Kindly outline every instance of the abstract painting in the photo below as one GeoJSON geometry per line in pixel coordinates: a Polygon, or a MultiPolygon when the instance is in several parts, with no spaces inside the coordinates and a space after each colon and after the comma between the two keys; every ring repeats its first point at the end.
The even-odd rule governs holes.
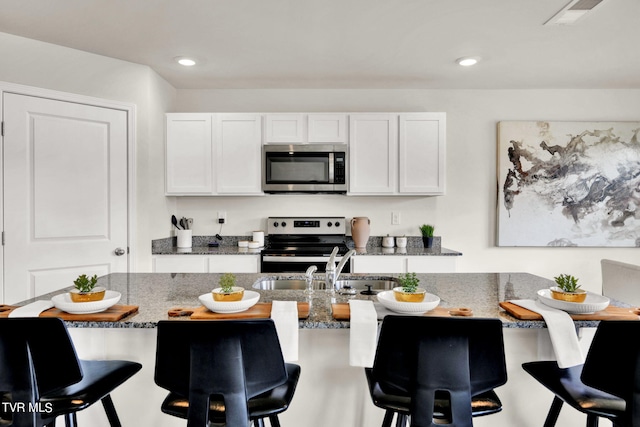
{"type": "Polygon", "coordinates": [[[590,122],[504,121],[498,123],[498,246],[640,247],[640,122],[590,122]]]}

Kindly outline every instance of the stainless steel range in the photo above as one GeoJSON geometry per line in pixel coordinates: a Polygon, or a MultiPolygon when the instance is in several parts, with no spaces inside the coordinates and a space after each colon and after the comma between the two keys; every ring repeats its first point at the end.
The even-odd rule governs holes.
{"type": "MultiPolygon", "coordinates": [[[[338,254],[334,261],[338,262],[349,250],[346,243],[346,217],[269,217],[267,226],[268,240],[267,246],[261,251],[261,272],[305,272],[309,266],[316,265],[319,272],[324,272],[326,264],[334,247],[339,247],[338,254]]],[[[344,266],[343,272],[350,272],[350,258],[344,266]]]]}

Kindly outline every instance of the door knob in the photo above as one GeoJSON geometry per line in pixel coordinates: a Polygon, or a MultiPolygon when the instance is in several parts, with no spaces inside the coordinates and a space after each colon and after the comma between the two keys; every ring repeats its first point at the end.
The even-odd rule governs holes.
{"type": "Polygon", "coordinates": [[[121,248],[116,248],[115,251],[114,250],[116,256],[121,256],[125,254],[126,253],[125,249],[121,248]]]}

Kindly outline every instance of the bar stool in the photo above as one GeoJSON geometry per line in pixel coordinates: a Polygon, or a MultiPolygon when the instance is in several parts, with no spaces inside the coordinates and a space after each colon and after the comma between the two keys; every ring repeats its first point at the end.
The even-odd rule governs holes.
{"type": "Polygon", "coordinates": [[[208,425],[247,426],[251,420],[257,426],[264,426],[264,418],[268,418],[272,427],[280,427],[278,415],[290,406],[300,374],[300,366],[284,362],[274,323],[271,319],[254,319],[250,320],[226,320],[187,322],[183,321],[159,321],[158,326],[155,377],[156,384],[170,392],[160,408],[165,413],[186,419],[189,427],[203,427],[208,425]]]}
{"type": "Polygon", "coordinates": [[[597,427],[599,417],[610,419],[614,426],[640,426],[640,343],[637,338],[640,334],[640,321],[618,321],[600,321],[584,364],[563,369],[559,368],[555,361],[540,361],[524,363],[522,368],[555,395],[544,425],[546,427],[554,427],[564,402],[587,416],[587,427],[597,427]]]}
{"type": "Polygon", "coordinates": [[[390,427],[394,417],[397,413],[396,426],[402,427],[410,420],[412,426],[424,426],[447,425],[459,427],[472,425],[472,417],[491,414],[501,411],[502,405],[493,388],[505,384],[507,380],[502,329],[502,323],[497,319],[396,316],[385,316],[382,324],[373,368],[365,369],[373,404],[386,410],[383,427],[390,427]]]}
{"type": "Polygon", "coordinates": [[[63,321],[57,318],[0,318],[0,394],[3,403],[0,424],[18,427],[54,426],[56,416],[64,415],[66,427],[77,426],[76,412],[88,407],[100,400],[106,412],[110,425],[115,427],[121,425],[110,395],[112,391],[140,370],[142,365],[135,362],[117,360],[91,361],[78,359],[73,344],[63,321]]]}

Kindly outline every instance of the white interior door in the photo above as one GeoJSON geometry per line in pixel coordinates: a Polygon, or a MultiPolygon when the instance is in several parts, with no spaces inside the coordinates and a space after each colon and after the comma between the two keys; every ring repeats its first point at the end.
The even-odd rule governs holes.
{"type": "Polygon", "coordinates": [[[128,271],[127,118],[126,111],[15,94],[5,93],[3,97],[4,147],[4,302],[8,304],[35,297],[70,285],[79,274],[96,275],[128,271]]]}

